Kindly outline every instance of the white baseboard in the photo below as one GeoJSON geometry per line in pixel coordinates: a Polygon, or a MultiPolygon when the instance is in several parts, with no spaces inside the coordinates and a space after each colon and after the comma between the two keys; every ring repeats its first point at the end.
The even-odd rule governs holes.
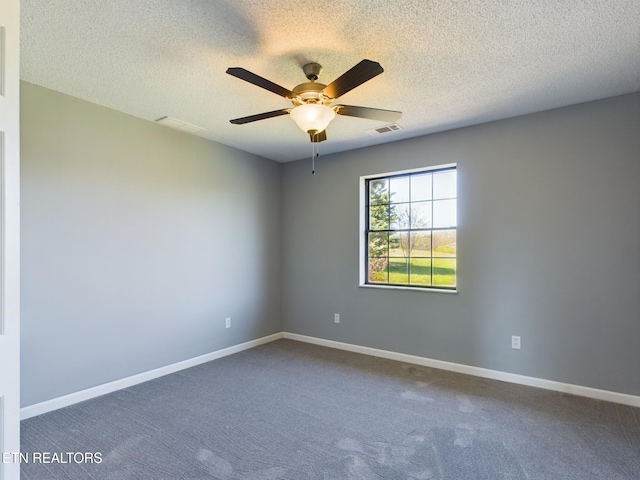
{"type": "Polygon", "coordinates": [[[135,375],[36,404],[21,408],[21,420],[33,417],[141,383],[188,368],[249,349],[260,345],[284,338],[317,345],[424,366],[539,388],[622,404],[640,408],[640,396],[626,394],[509,373],[389,351],[286,332],[281,332],[254,340],[135,375]]]}
{"type": "Polygon", "coordinates": [[[640,396],[626,394],[548,380],[455,363],[383,350],[292,333],[284,332],[283,338],[304,342],[327,347],[414,364],[476,376],[555,391],[601,400],[622,404],[635,407],[640,407],[640,396]]]}
{"type": "Polygon", "coordinates": [[[114,381],[36,404],[21,408],[20,415],[22,420],[39,415],[125,388],[204,363],[283,338],[283,332],[274,334],[189,359],[152,370],[114,381]]]}

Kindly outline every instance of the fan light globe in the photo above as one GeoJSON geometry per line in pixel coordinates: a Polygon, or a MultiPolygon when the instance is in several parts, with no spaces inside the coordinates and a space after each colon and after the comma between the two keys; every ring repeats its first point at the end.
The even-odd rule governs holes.
{"type": "Polygon", "coordinates": [[[290,113],[290,115],[296,123],[304,132],[312,134],[324,131],[328,125],[335,116],[335,111],[331,108],[325,105],[319,104],[304,104],[294,107],[290,113]]]}

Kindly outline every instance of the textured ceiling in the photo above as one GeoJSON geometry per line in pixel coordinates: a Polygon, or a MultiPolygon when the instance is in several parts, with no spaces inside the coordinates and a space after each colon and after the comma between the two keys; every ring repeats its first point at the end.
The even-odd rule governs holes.
{"type": "Polygon", "coordinates": [[[319,81],[326,85],[364,58],[379,62],[386,71],[340,98],[340,103],[402,111],[401,130],[373,137],[365,132],[383,124],[372,120],[339,116],[327,128],[328,140],[320,144],[321,155],[632,92],[640,90],[640,0],[342,0],[338,2],[327,0],[21,0],[21,79],[151,121],[167,115],[207,129],[198,135],[278,161],[290,161],[311,156],[310,140],[287,115],[244,125],[231,125],[229,119],[290,107],[290,101],[224,73],[227,67],[243,67],[289,89],[306,80],[300,66],[313,60],[325,67],[319,81]]]}

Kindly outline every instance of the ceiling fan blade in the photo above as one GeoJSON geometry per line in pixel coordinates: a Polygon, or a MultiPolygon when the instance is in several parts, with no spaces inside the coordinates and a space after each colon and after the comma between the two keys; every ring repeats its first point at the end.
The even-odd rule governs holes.
{"type": "Polygon", "coordinates": [[[324,94],[333,99],[337,98],[360,85],[380,74],[384,71],[379,63],[365,59],[346,72],[322,90],[324,94]]]}
{"type": "Polygon", "coordinates": [[[290,110],[288,109],[283,109],[281,110],[271,111],[240,118],[230,120],[231,123],[239,125],[249,123],[256,121],[280,116],[289,114],[290,110]]]}
{"type": "Polygon", "coordinates": [[[291,91],[266,79],[243,68],[237,67],[227,68],[226,73],[248,82],[286,98],[292,98],[296,95],[291,91]]]}
{"type": "Polygon", "coordinates": [[[384,122],[391,123],[395,122],[402,117],[402,112],[389,110],[380,109],[365,107],[345,105],[335,105],[336,113],[340,115],[350,116],[382,121],[384,122]]]}
{"type": "Polygon", "coordinates": [[[318,143],[327,140],[326,130],[322,130],[324,131],[318,133],[314,135],[310,133],[310,138],[312,143],[318,143]]]}

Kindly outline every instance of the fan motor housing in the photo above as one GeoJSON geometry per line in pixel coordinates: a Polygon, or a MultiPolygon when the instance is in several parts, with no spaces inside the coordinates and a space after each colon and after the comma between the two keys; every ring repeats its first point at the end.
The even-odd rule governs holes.
{"type": "Polygon", "coordinates": [[[298,85],[292,89],[292,91],[297,96],[291,99],[295,106],[299,105],[313,103],[317,103],[327,105],[333,101],[321,92],[326,88],[326,85],[312,81],[298,85]]]}

